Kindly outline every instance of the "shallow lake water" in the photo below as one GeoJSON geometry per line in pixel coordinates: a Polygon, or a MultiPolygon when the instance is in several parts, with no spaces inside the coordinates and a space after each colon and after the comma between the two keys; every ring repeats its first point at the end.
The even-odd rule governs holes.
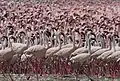
{"type": "MultiPolygon", "coordinates": [[[[87,76],[83,75],[78,76],[77,80],[74,76],[68,75],[61,76],[51,75],[47,76],[49,75],[41,76],[34,74],[35,75],[31,74],[31,75],[26,74],[28,75],[20,74],[21,75],[15,74],[11,74],[10,76],[7,74],[3,74],[5,75],[1,74],[0,77],[0,81],[12,81],[10,77],[11,76],[13,80],[14,81],[91,81],[87,76]]],[[[112,80],[114,79],[102,77],[97,78],[95,77],[89,77],[93,79],[93,81],[120,81],[120,79],[117,79],[119,78],[112,80]]]]}

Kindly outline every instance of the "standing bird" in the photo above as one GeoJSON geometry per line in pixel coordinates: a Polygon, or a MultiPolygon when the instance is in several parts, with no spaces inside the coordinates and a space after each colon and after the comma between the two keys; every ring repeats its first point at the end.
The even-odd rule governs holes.
{"type": "MultiPolygon", "coordinates": [[[[61,47],[62,49],[67,48],[69,48],[73,46],[74,45],[69,42],[68,44],[64,45],[61,47]]],[[[69,40],[72,41],[72,35],[69,35],[67,41],[69,40]]]]}
{"type": "Polygon", "coordinates": [[[110,45],[111,50],[105,52],[98,57],[96,58],[104,60],[105,58],[106,60],[110,58],[108,57],[112,57],[110,56],[114,54],[113,53],[117,52],[115,51],[120,51],[120,47],[116,46],[115,45],[115,39],[113,35],[112,37],[112,41],[110,45]],[[111,46],[112,46],[112,47],[111,48],[111,46]],[[116,50],[116,48],[117,48],[117,49],[116,50]]]}
{"type": "Polygon", "coordinates": [[[72,33],[73,42],[73,46],[71,47],[65,48],[60,50],[56,53],[53,55],[58,56],[65,58],[68,58],[72,52],[74,52],[78,47],[79,46],[75,46],[75,30],[73,30],[72,33]]]}
{"type": "MultiPolygon", "coordinates": [[[[72,35],[69,33],[70,31],[67,31],[64,37],[64,42],[65,42],[65,45],[62,46],[61,49],[64,49],[64,48],[69,48],[73,46],[73,44],[70,42],[73,41],[72,35]]],[[[76,31],[79,34],[79,32],[76,31]]],[[[71,30],[72,31],[72,30],[71,30]]]]}
{"type": "MultiPolygon", "coordinates": [[[[119,46],[115,46],[115,52],[114,52],[106,58],[108,59],[111,60],[109,59],[117,60],[120,56],[120,47],[119,46]]],[[[120,42],[119,41],[119,43],[120,43],[120,42]]]]}
{"type": "MultiPolygon", "coordinates": [[[[71,61],[76,62],[82,63],[86,61],[87,61],[91,54],[91,41],[92,39],[88,37],[88,41],[87,39],[88,45],[88,49],[87,50],[89,51],[81,53],[77,55],[70,58],[71,61]]],[[[89,35],[88,34],[88,36],[89,36],[89,35]]]]}
{"type": "Polygon", "coordinates": [[[9,38],[8,39],[7,44],[8,42],[8,47],[4,48],[5,49],[0,50],[0,59],[2,59],[4,61],[8,61],[6,62],[10,61],[15,53],[13,50],[11,42],[9,38]]]}
{"type": "Polygon", "coordinates": [[[58,47],[53,47],[49,49],[46,51],[46,55],[44,56],[48,57],[51,57],[52,56],[61,49],[61,42],[60,38],[60,34],[59,32],[58,40],[59,44],[58,47]]]}
{"type": "MultiPolygon", "coordinates": [[[[75,56],[79,54],[88,52],[88,49],[86,48],[87,46],[87,42],[86,42],[85,46],[83,47],[81,47],[74,51],[71,55],[72,56],[70,57],[75,56]]],[[[91,49],[91,54],[100,49],[100,47],[98,46],[92,46],[91,49]]],[[[86,37],[86,41],[89,41],[88,40],[88,35],[86,35],[87,39],[86,37]]],[[[90,32],[88,31],[87,31],[88,33],[90,32]]],[[[91,35],[93,34],[92,32],[91,35]]]]}
{"type": "Polygon", "coordinates": [[[45,33],[45,29],[44,31],[43,34],[44,38],[43,36],[43,40],[44,44],[43,42],[44,45],[35,45],[30,47],[24,51],[24,54],[29,55],[35,56],[37,58],[44,58],[47,50],[51,47],[51,45],[49,46],[47,41],[47,48],[45,45],[45,40],[47,37],[45,33]]]}
{"type": "Polygon", "coordinates": [[[18,62],[24,50],[26,50],[28,46],[28,44],[16,43],[15,42],[15,37],[12,35],[11,34],[8,38],[10,42],[11,47],[11,51],[12,50],[14,54],[12,56],[11,54],[11,59],[9,60],[9,64],[13,64],[17,62],[17,60],[18,62]]]}
{"type": "Polygon", "coordinates": [[[22,55],[24,51],[28,48],[29,44],[29,36],[28,38],[26,34],[26,40],[24,36],[24,41],[27,40],[27,43],[26,44],[22,43],[17,43],[13,42],[12,45],[13,51],[20,56],[22,55]]]}
{"type": "Polygon", "coordinates": [[[103,33],[100,38],[101,40],[101,49],[93,53],[91,56],[92,57],[96,58],[97,57],[103,53],[109,50],[111,48],[105,48],[104,43],[105,43],[105,39],[103,33]]]}

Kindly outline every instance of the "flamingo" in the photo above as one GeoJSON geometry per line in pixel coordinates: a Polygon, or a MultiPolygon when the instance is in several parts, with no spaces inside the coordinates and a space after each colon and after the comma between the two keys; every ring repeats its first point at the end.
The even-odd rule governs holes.
{"type": "MultiPolygon", "coordinates": [[[[63,36],[64,38],[64,45],[62,45],[61,49],[66,48],[72,47],[74,45],[69,42],[73,40],[71,40],[72,36],[72,35],[65,34],[67,35],[63,36]]],[[[62,33],[61,32],[61,34],[62,34],[62,33]]]]}
{"type": "MultiPolygon", "coordinates": [[[[77,55],[76,56],[73,56],[73,58],[71,58],[71,60],[76,62],[83,63],[83,62],[86,62],[89,63],[90,61],[88,62],[88,57],[93,58],[91,57],[93,53],[94,54],[94,52],[96,52],[99,51],[102,48],[98,46],[90,46],[91,48],[90,48],[91,50],[90,50],[90,53],[88,53],[89,50],[84,47],[84,48],[83,47],[78,49],[80,49],[80,53],[79,50],[77,49],[76,53],[77,52],[77,55]],[[84,51],[84,50],[86,50],[84,51]],[[83,49],[83,50],[82,50],[83,49]],[[77,51],[78,51],[78,52],[77,51]],[[74,59],[75,59],[75,60],[74,59]]],[[[92,38],[88,40],[89,37],[87,37],[87,41],[86,41],[86,44],[88,42],[88,44],[91,44],[89,43],[92,39],[92,38]],[[89,42],[88,41],[89,41],[89,42]]],[[[88,36],[90,36],[89,34],[88,36]]],[[[89,47],[89,46],[88,46],[89,47]]],[[[74,53],[74,52],[73,52],[74,53]]],[[[90,64],[91,64],[91,63],[90,64]]]]}
{"type": "Polygon", "coordinates": [[[109,50],[109,48],[103,48],[106,46],[103,46],[103,44],[105,41],[103,36],[101,34],[101,38],[103,39],[101,42],[101,47],[103,47],[99,50],[93,53],[91,56],[92,57],[96,58],[96,57],[109,50]]]}
{"type": "Polygon", "coordinates": [[[3,42],[2,42],[3,48],[4,49],[6,49],[4,48],[8,46],[8,45],[7,41],[8,43],[8,37],[6,36],[4,36],[1,38],[3,42]],[[3,41],[3,40],[4,40],[5,41],[3,41]]]}
{"type": "Polygon", "coordinates": [[[72,52],[73,52],[77,49],[79,45],[77,46],[75,46],[75,35],[74,34],[75,30],[72,31],[73,41],[73,46],[68,48],[65,48],[60,50],[56,53],[53,55],[58,56],[60,56],[66,58],[68,58],[72,52]]]}
{"type": "Polygon", "coordinates": [[[102,59],[103,60],[103,59],[106,59],[110,55],[116,51],[118,51],[115,49],[115,40],[113,36],[112,37],[113,40],[112,40],[112,45],[110,44],[110,47],[111,49],[103,53],[100,56],[97,57],[97,59],[102,59]],[[112,47],[111,46],[112,46],[112,47]]]}
{"type": "MultiPolygon", "coordinates": [[[[73,44],[72,44],[72,47],[70,46],[70,47],[68,47],[61,49],[58,52],[53,55],[53,57],[56,57],[57,56],[59,58],[59,57],[62,57],[62,58],[58,59],[57,58],[54,58],[55,61],[57,60],[57,62],[56,63],[63,64],[64,67],[67,69],[69,69],[66,67],[66,64],[69,67],[69,65],[68,65],[68,60],[70,60],[68,59],[70,54],[74,51],[79,47],[79,45],[78,46],[75,46],[75,35],[74,35],[75,30],[72,31],[72,37],[73,37],[73,44]],[[65,59],[67,59],[65,60],[65,59]],[[64,60],[64,61],[63,60],[64,60]],[[59,62],[60,62],[60,63],[59,62]],[[65,65],[64,65],[65,64],[65,65]]],[[[60,72],[63,72],[63,73],[67,71],[65,71],[63,72],[63,70],[60,71],[60,72]]],[[[56,67],[57,71],[59,70],[56,67]]],[[[60,68],[60,67],[57,67],[60,68]]],[[[56,65],[56,64],[55,65],[56,65]]],[[[59,65],[58,65],[59,66],[59,65]]]]}
{"type": "MultiPolygon", "coordinates": [[[[39,68],[40,71],[38,71],[42,73],[43,72],[43,69],[42,69],[44,65],[42,65],[45,59],[44,60],[46,52],[50,48],[51,48],[52,44],[50,45],[48,44],[48,41],[46,42],[47,43],[46,45],[47,45],[47,47],[45,46],[45,39],[48,39],[45,33],[46,31],[45,30],[43,31],[43,45],[40,45],[38,44],[38,45],[34,45],[25,50],[24,53],[23,53],[24,55],[22,55],[22,57],[21,57],[21,61],[24,61],[27,60],[28,58],[31,58],[34,57],[35,59],[37,64],[40,64],[40,67],[33,65],[33,67],[35,70],[38,70],[36,68],[39,68]]],[[[36,62],[33,62],[33,64],[36,62]]],[[[29,60],[28,61],[29,61],[29,60]]],[[[33,61],[33,60],[32,60],[33,61]]]]}
{"type": "MultiPolygon", "coordinates": [[[[74,45],[70,43],[72,42],[70,41],[74,41],[72,39],[72,35],[68,33],[68,30],[64,37],[65,40],[63,41],[67,43],[61,47],[61,49],[68,48],[72,47],[74,45]]],[[[79,34],[80,37],[79,31],[74,30],[77,31],[75,32],[79,34]]]]}
{"type": "Polygon", "coordinates": [[[53,47],[47,50],[46,53],[46,57],[50,57],[60,50],[61,48],[61,43],[60,36],[60,32],[59,35],[58,39],[59,43],[59,46],[57,47],[53,47]]]}
{"type": "MultiPolygon", "coordinates": [[[[24,54],[28,55],[32,55],[36,57],[37,58],[44,58],[47,50],[51,47],[51,45],[46,47],[45,46],[45,40],[44,40],[46,36],[45,35],[45,31],[42,33],[44,34],[43,37],[44,35],[43,39],[44,45],[35,45],[30,47],[24,51],[24,54]]],[[[47,44],[48,46],[48,41],[47,44]]]]}
{"type": "MultiPolygon", "coordinates": [[[[11,42],[10,44],[11,44],[11,49],[12,49],[13,55],[12,54],[11,55],[10,54],[8,58],[10,58],[9,60],[9,63],[11,65],[17,63],[20,60],[20,58],[24,50],[27,49],[27,44],[15,43],[15,37],[13,35],[11,35],[8,37],[9,40],[8,42],[10,41],[11,42]],[[14,39],[14,40],[13,39],[14,39]],[[11,57],[11,58],[10,57],[11,57]]],[[[6,55],[6,56],[8,56],[6,55]]],[[[7,58],[7,57],[6,57],[7,58]]]]}
{"type": "Polygon", "coordinates": [[[24,30],[22,26],[22,30],[21,28],[16,34],[16,37],[19,37],[17,39],[17,43],[24,43],[24,38],[23,37],[29,34],[27,32],[26,34],[25,28],[24,30]]]}
{"type": "MultiPolygon", "coordinates": [[[[111,50],[107,51],[100,55],[98,58],[102,58],[102,59],[110,59],[110,58],[113,58],[116,57],[118,53],[115,52],[117,52],[120,51],[120,47],[119,46],[115,46],[115,38],[114,35],[112,36],[112,47],[110,47],[111,48],[111,50]]],[[[111,45],[110,46],[111,46],[111,45]]]]}
{"type": "Polygon", "coordinates": [[[78,62],[82,63],[86,61],[86,59],[87,61],[91,54],[91,43],[90,43],[92,39],[90,38],[87,39],[88,45],[88,49],[87,50],[89,51],[81,53],[77,55],[70,58],[70,60],[74,62],[78,62]]]}
{"type": "Polygon", "coordinates": [[[12,58],[15,53],[13,50],[12,45],[9,38],[8,39],[8,47],[7,47],[4,49],[0,50],[0,58],[4,60],[2,61],[8,61],[12,58]]]}
{"type": "MultiPolygon", "coordinates": [[[[15,54],[16,54],[15,57],[18,56],[20,60],[22,53],[23,55],[24,50],[26,50],[28,48],[29,44],[29,37],[27,37],[27,43],[26,44],[20,43],[18,43],[12,42],[12,48],[15,54]]],[[[14,57],[12,58],[14,59],[14,57]]],[[[14,60],[14,61],[15,61],[16,60],[14,60]]],[[[12,62],[11,61],[11,63],[12,63],[12,62]]]]}
{"type": "Polygon", "coordinates": [[[116,60],[118,62],[120,59],[120,51],[117,51],[113,53],[109,56],[107,58],[109,61],[114,60],[116,60]]]}
{"type": "Polygon", "coordinates": [[[112,54],[107,57],[107,59],[111,59],[115,60],[119,61],[120,53],[120,47],[119,46],[115,46],[116,51],[112,53],[112,54]],[[119,60],[117,60],[117,59],[118,59],[119,60]]]}
{"type": "MultiPolygon", "coordinates": [[[[107,51],[103,53],[99,56],[98,55],[97,59],[101,59],[101,60],[103,64],[104,66],[105,64],[104,68],[107,70],[105,70],[106,72],[109,68],[110,70],[111,64],[113,65],[115,63],[112,64],[112,59],[109,59],[108,61],[108,57],[114,53],[114,52],[119,50],[118,48],[116,51],[115,44],[115,40],[114,36],[110,36],[113,38],[109,41],[111,42],[110,45],[110,50],[107,51]],[[110,66],[110,67],[108,67],[108,63],[110,66]],[[106,68],[107,68],[108,69],[106,69],[106,68]]],[[[103,66],[102,65],[102,67],[103,67],[103,66]]],[[[112,67],[112,69],[113,69],[113,68],[112,67]]]]}
{"type": "MultiPolygon", "coordinates": [[[[61,49],[68,48],[72,47],[74,45],[70,43],[67,44],[62,46],[61,49]]],[[[68,39],[69,38],[67,41],[70,39],[71,35],[68,35],[68,39]]]]}
{"type": "MultiPolygon", "coordinates": [[[[85,71],[84,68],[84,64],[85,66],[87,62],[89,65],[89,60],[91,53],[91,46],[90,41],[93,39],[89,38],[87,42],[88,42],[88,52],[82,53],[77,55],[70,58],[70,61],[74,62],[72,63],[74,64],[78,64],[82,66],[81,67],[77,65],[76,67],[72,66],[75,68],[80,69],[82,69],[82,73],[84,74],[89,78],[91,78],[87,75],[86,74],[84,71],[85,71]],[[80,63],[81,64],[79,64],[79,63],[80,63]]],[[[78,70],[77,69],[77,71],[78,71],[78,70]]]]}
{"type": "MultiPolygon", "coordinates": [[[[115,52],[111,55],[108,57],[108,59],[113,58],[116,60],[118,61],[116,62],[120,61],[120,51],[117,51],[115,52]]],[[[116,50],[118,48],[119,50],[120,40],[119,38],[119,42],[117,48],[116,46],[116,50]]]]}
{"type": "MultiPolygon", "coordinates": [[[[87,42],[85,46],[86,47],[81,47],[74,51],[71,55],[71,56],[75,56],[82,53],[85,53],[89,50],[85,48],[87,47],[87,42]]],[[[95,52],[101,48],[98,46],[92,46],[91,49],[91,54],[95,52]]],[[[86,38],[86,41],[88,41],[88,38],[86,38]]],[[[92,34],[91,33],[91,35],[92,35],[92,34]]]]}
{"type": "MultiPolygon", "coordinates": [[[[18,43],[12,42],[12,46],[13,50],[16,54],[22,54],[24,50],[26,50],[28,48],[29,44],[29,38],[26,34],[27,43],[26,44],[22,43],[18,43]]],[[[18,32],[21,32],[25,33],[25,32],[21,30],[18,32]]],[[[24,38],[26,37],[23,38],[25,42],[25,40],[24,38]]],[[[8,37],[11,38],[11,36],[8,37]]],[[[21,34],[22,33],[20,33],[20,34],[21,34]]]]}

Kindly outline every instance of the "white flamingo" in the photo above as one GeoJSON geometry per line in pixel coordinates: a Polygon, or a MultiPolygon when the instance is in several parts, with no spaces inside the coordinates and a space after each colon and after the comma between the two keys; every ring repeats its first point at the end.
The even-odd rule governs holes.
{"type": "MultiPolygon", "coordinates": [[[[87,46],[87,41],[85,46],[86,47],[81,47],[74,51],[71,55],[71,56],[75,56],[79,54],[88,52],[88,48],[87,50],[86,46],[87,48],[86,44],[87,46]]],[[[91,54],[95,52],[101,48],[98,46],[91,46],[91,54]]],[[[88,42],[88,38],[86,38],[86,42],[87,40],[88,42]]]]}
{"type": "Polygon", "coordinates": [[[8,61],[12,58],[15,53],[13,50],[12,45],[9,38],[8,39],[8,47],[7,47],[4,49],[0,50],[0,59],[2,59],[4,61],[8,61]]]}
{"type": "MultiPolygon", "coordinates": [[[[61,49],[68,48],[72,47],[74,45],[70,43],[67,44],[62,46],[61,49]]],[[[68,38],[67,42],[69,40],[68,38]]],[[[70,38],[70,35],[69,36],[70,38]]]]}
{"type": "MultiPolygon", "coordinates": [[[[66,33],[64,38],[65,40],[63,41],[67,43],[61,47],[61,49],[68,48],[72,47],[74,45],[70,42],[73,41],[69,38],[72,38],[72,35],[69,34],[68,36],[66,33]]],[[[79,34],[79,36],[80,36],[79,32],[75,32],[79,34]]]]}
{"type": "Polygon", "coordinates": [[[78,47],[79,46],[75,46],[75,37],[74,33],[75,35],[75,30],[72,31],[73,41],[73,46],[68,48],[65,48],[60,50],[56,53],[53,55],[57,56],[60,56],[66,58],[68,58],[72,52],[74,52],[78,47]]]}
{"type": "Polygon", "coordinates": [[[105,41],[103,37],[103,36],[100,37],[104,40],[101,40],[101,47],[103,47],[99,50],[93,53],[91,56],[92,57],[96,58],[97,57],[103,53],[109,50],[111,48],[102,48],[104,47],[103,44],[105,41]]]}
{"type": "Polygon", "coordinates": [[[120,48],[117,44],[117,46],[115,46],[115,50],[116,48],[115,52],[114,52],[106,58],[108,59],[112,59],[115,60],[119,59],[120,55],[120,48]]]}
{"type": "Polygon", "coordinates": [[[11,59],[9,61],[10,63],[8,64],[13,64],[17,62],[19,61],[17,60],[20,60],[21,55],[22,55],[24,50],[27,49],[28,45],[28,43],[26,44],[19,43],[15,43],[15,42],[16,41],[11,39],[12,35],[11,36],[10,34],[9,39],[11,43],[12,48],[11,46],[12,50],[13,52],[14,50],[14,54],[12,58],[11,56],[11,59]]]}
{"type": "Polygon", "coordinates": [[[52,56],[61,49],[61,43],[60,36],[60,32],[59,35],[58,39],[59,43],[59,46],[58,47],[54,47],[50,48],[46,51],[46,57],[51,57],[52,56]]]}
{"type": "MultiPolygon", "coordinates": [[[[23,53],[25,49],[26,50],[28,48],[29,44],[29,37],[25,37],[27,38],[27,43],[26,44],[22,43],[18,43],[12,42],[12,48],[15,53],[16,54],[18,54],[14,56],[19,56],[20,58],[23,53]]],[[[24,40],[25,42],[25,39],[24,40]]]]}
{"type": "Polygon", "coordinates": [[[112,49],[110,50],[105,52],[98,57],[96,58],[100,59],[104,60],[104,59],[108,60],[106,59],[110,59],[110,58],[116,51],[120,51],[120,47],[116,46],[115,45],[115,39],[112,35],[112,45],[109,45],[113,47],[109,47],[112,49]]]}
{"type": "Polygon", "coordinates": [[[70,58],[71,61],[73,62],[77,62],[82,63],[86,61],[87,61],[91,54],[91,44],[90,43],[91,39],[89,38],[87,42],[88,42],[88,50],[87,48],[88,52],[79,54],[70,58]]]}
{"type": "Polygon", "coordinates": [[[45,31],[42,33],[44,34],[43,37],[44,35],[43,39],[44,45],[35,45],[30,47],[24,51],[24,54],[29,55],[35,56],[37,58],[44,58],[47,50],[51,47],[51,46],[52,45],[48,46],[48,41],[47,43],[47,47],[45,47],[45,40],[46,34],[45,36],[45,31]]]}

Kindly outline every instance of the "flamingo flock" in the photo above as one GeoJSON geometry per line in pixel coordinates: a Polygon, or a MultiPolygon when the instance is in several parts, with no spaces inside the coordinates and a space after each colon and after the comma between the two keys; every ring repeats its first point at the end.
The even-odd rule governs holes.
{"type": "Polygon", "coordinates": [[[33,73],[37,73],[41,75],[48,74],[59,74],[63,75],[68,74],[73,74],[82,75],[84,74],[88,76],[103,76],[115,78],[120,76],[120,27],[120,23],[119,9],[115,10],[111,7],[107,6],[107,7],[99,6],[95,8],[93,5],[89,8],[85,6],[75,5],[72,8],[70,3],[64,8],[60,7],[60,4],[55,3],[51,6],[46,3],[37,3],[32,4],[31,2],[21,3],[21,4],[12,2],[14,3],[7,5],[5,3],[1,3],[1,9],[0,20],[1,18],[0,25],[0,71],[7,73],[7,72],[19,74],[26,73],[24,74],[33,73]],[[106,13],[109,11],[112,11],[111,14],[106,13]],[[3,6],[3,4],[7,6],[3,6]],[[11,5],[13,8],[12,10],[11,5]]]}
{"type": "MultiPolygon", "coordinates": [[[[103,41],[103,36],[100,37],[101,42],[98,44],[96,37],[97,37],[93,32],[92,30],[88,28],[85,30],[84,31],[86,32],[84,41],[81,40],[82,31],[74,28],[74,29],[71,30],[71,39],[66,40],[66,43],[63,39],[62,41],[62,36],[61,31],[57,31],[57,35],[53,36],[48,36],[47,34],[47,30],[45,29],[41,29],[42,33],[38,33],[40,34],[38,35],[43,34],[42,35],[39,40],[39,42],[37,38],[34,38],[34,44],[31,40],[30,42],[30,38],[26,33],[23,37],[25,41],[26,39],[26,43],[22,42],[24,43],[15,42],[14,39],[16,40],[20,40],[17,38],[14,37],[16,36],[12,36],[6,37],[8,36],[3,36],[1,42],[2,47],[0,51],[1,58],[0,59],[1,63],[5,64],[7,63],[8,64],[7,67],[13,65],[11,66],[20,67],[16,69],[21,69],[20,74],[22,71],[23,73],[25,72],[21,70],[25,70],[25,68],[19,66],[21,65],[29,68],[26,68],[27,72],[31,71],[28,69],[32,69],[34,73],[35,71],[40,72],[42,75],[45,71],[45,73],[55,74],[59,73],[64,74],[71,74],[77,71],[78,73],[83,74],[83,71],[87,72],[90,75],[94,75],[97,73],[96,72],[100,75],[108,75],[105,73],[111,73],[113,71],[117,77],[118,75],[119,77],[119,65],[120,53],[119,41],[116,41],[120,38],[115,38],[115,33],[114,31],[108,35],[108,39],[104,39],[103,41]],[[109,46],[101,46],[105,44],[102,44],[107,40],[108,40],[109,46]],[[75,40],[77,36],[75,35],[77,35],[80,37],[76,39],[79,39],[78,42],[75,40]],[[8,44],[9,45],[5,45],[4,42],[8,44]],[[69,44],[68,41],[71,40],[71,41],[69,44]],[[54,41],[55,43],[55,44],[53,43],[54,41]],[[33,64],[32,65],[32,66],[29,65],[33,64]],[[103,73],[98,73],[101,72],[103,73]],[[84,46],[83,44],[84,42],[84,46]]],[[[14,72],[13,70],[10,71],[14,72]]]]}

